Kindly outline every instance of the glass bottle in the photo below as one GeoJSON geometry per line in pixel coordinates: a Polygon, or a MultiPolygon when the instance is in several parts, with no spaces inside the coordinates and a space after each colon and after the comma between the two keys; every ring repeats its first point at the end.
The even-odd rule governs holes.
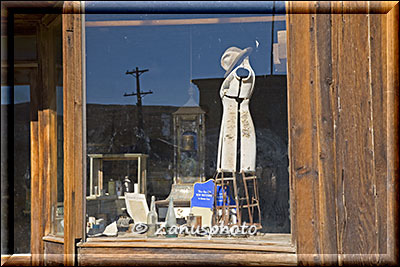
{"type": "Polygon", "coordinates": [[[166,229],[166,237],[168,238],[172,238],[177,237],[177,233],[175,231],[170,233],[171,227],[175,226],[175,228],[177,223],[176,220],[175,212],[174,210],[173,199],[174,198],[170,197],[169,202],[169,204],[167,212],[165,227],[166,229]]]}
{"type": "Polygon", "coordinates": [[[151,200],[150,210],[147,216],[147,223],[148,227],[147,236],[150,237],[156,237],[156,234],[158,217],[155,206],[155,196],[153,196],[152,195],[151,200]]]}
{"type": "Polygon", "coordinates": [[[129,176],[125,176],[125,179],[123,181],[123,188],[124,192],[128,192],[126,193],[132,192],[132,183],[130,179],[129,180],[129,176]]]}

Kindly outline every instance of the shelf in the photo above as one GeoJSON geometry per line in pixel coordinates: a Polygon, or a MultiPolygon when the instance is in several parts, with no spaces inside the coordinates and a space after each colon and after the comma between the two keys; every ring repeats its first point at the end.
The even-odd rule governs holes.
{"type": "Polygon", "coordinates": [[[87,196],[86,199],[89,200],[115,200],[119,199],[124,200],[125,198],[125,196],[108,195],[108,196],[106,195],[104,196],[87,196]]]}

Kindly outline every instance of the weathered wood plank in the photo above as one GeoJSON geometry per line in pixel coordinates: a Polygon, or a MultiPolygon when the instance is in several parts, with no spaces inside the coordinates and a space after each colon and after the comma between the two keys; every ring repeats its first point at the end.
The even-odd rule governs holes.
{"type": "Polygon", "coordinates": [[[64,123],[64,220],[65,224],[64,233],[64,265],[74,265],[75,241],[76,238],[82,237],[82,220],[83,202],[82,183],[83,179],[82,166],[83,162],[82,147],[82,91],[81,46],[81,31],[80,2],[69,1],[64,3],[62,19],[63,47],[63,69],[64,123]]]}
{"type": "MultiPolygon", "coordinates": [[[[313,65],[315,69],[315,93],[317,133],[318,150],[317,151],[318,162],[319,200],[319,227],[320,243],[321,263],[325,265],[337,264],[337,241],[336,230],[336,180],[331,178],[336,176],[335,161],[336,163],[334,126],[336,122],[333,115],[335,111],[333,86],[332,77],[332,39],[331,35],[332,23],[330,14],[316,14],[315,19],[314,41],[315,43],[314,56],[315,62],[313,65]]],[[[316,12],[320,13],[320,1],[316,6],[316,12]]],[[[330,2],[323,4],[330,8],[330,2]]]]}
{"type": "Polygon", "coordinates": [[[87,103],[82,103],[83,92],[82,85],[82,38],[81,34],[82,30],[82,24],[80,12],[80,2],[76,0],[74,8],[76,10],[76,14],[74,14],[74,33],[75,37],[73,46],[75,47],[73,57],[74,55],[74,68],[76,80],[75,79],[74,94],[74,137],[73,135],[74,141],[74,185],[73,194],[75,194],[75,204],[74,208],[75,216],[74,227],[75,225],[74,234],[75,239],[82,238],[83,230],[86,226],[83,223],[83,205],[85,196],[83,192],[83,179],[87,176],[83,172],[83,164],[84,160],[83,155],[83,110],[82,105],[87,103]]]}
{"type": "MultiPolygon", "coordinates": [[[[397,1],[386,1],[389,2],[385,5],[382,5],[382,1],[370,1],[370,13],[375,14],[385,14],[389,12],[397,3],[397,1]]],[[[345,3],[349,8],[345,11],[349,14],[355,14],[366,13],[366,5],[367,5],[366,1],[337,1],[337,4],[342,5],[340,4],[345,3]]],[[[310,10],[309,5],[306,1],[292,1],[292,7],[290,11],[289,10],[290,14],[315,14],[314,10],[310,10]]],[[[341,14],[343,10],[339,9],[332,9],[330,5],[334,2],[331,0],[331,4],[327,1],[317,1],[320,6],[319,14],[341,14]]]]}
{"type": "Polygon", "coordinates": [[[387,60],[386,37],[387,33],[386,28],[386,15],[382,15],[374,14],[369,16],[370,46],[370,72],[371,70],[370,83],[372,96],[373,126],[375,166],[375,202],[376,224],[378,237],[377,242],[377,249],[376,253],[381,254],[386,254],[387,250],[387,170],[386,161],[387,157],[386,150],[386,137],[387,133],[386,128],[387,112],[386,114],[387,101],[385,91],[387,84],[387,60]]]}
{"type": "Polygon", "coordinates": [[[51,242],[44,241],[45,256],[45,260],[46,266],[59,266],[63,264],[64,252],[63,243],[51,242]]]}
{"type": "Polygon", "coordinates": [[[63,32],[63,98],[64,120],[63,124],[64,128],[64,263],[66,266],[70,266],[74,265],[74,235],[73,231],[74,213],[74,201],[72,193],[73,187],[73,169],[74,165],[73,154],[73,148],[74,118],[73,113],[74,91],[74,84],[73,59],[72,38],[74,37],[71,31],[73,32],[73,15],[69,14],[72,8],[72,4],[69,1],[64,3],[62,34],[63,32]]]}
{"type": "MultiPolygon", "coordinates": [[[[49,233],[54,234],[56,233],[56,222],[55,217],[56,219],[57,201],[57,168],[59,167],[57,163],[57,111],[49,109],[47,115],[49,119],[49,150],[50,166],[48,174],[49,178],[49,183],[48,187],[50,192],[48,203],[49,210],[48,210],[50,217],[50,222],[49,233]]],[[[55,92],[55,86],[54,89],[55,92]]]]}
{"type": "Polygon", "coordinates": [[[39,23],[37,36],[38,42],[38,69],[33,71],[36,75],[31,77],[32,88],[31,103],[31,137],[32,193],[31,245],[32,259],[32,265],[43,265],[44,245],[42,241],[42,237],[52,232],[52,212],[55,212],[57,197],[56,183],[57,181],[57,143],[56,135],[57,127],[55,79],[54,71],[51,65],[55,65],[54,57],[55,55],[51,45],[54,40],[47,27],[39,23]]]}
{"type": "Polygon", "coordinates": [[[42,83],[41,93],[42,105],[39,112],[42,119],[39,121],[40,139],[44,142],[40,144],[43,155],[43,161],[41,167],[43,170],[43,207],[44,236],[50,234],[52,230],[52,217],[51,213],[54,203],[54,196],[57,191],[53,191],[52,185],[57,178],[53,176],[57,169],[57,165],[54,161],[54,142],[57,141],[51,139],[55,137],[50,134],[56,130],[56,126],[52,121],[51,115],[56,109],[55,104],[56,100],[55,87],[53,87],[54,72],[51,63],[53,60],[54,55],[52,52],[52,37],[49,28],[39,22],[38,55],[40,77],[38,77],[42,83]]]}
{"type": "Polygon", "coordinates": [[[388,202],[387,210],[388,220],[387,229],[388,233],[387,242],[387,256],[383,261],[394,264],[399,263],[399,244],[397,239],[399,216],[398,218],[399,202],[399,133],[398,129],[399,125],[399,34],[399,2],[391,10],[386,16],[387,22],[387,89],[386,93],[387,97],[387,168],[387,192],[388,202]]]}
{"type": "MultiPolygon", "coordinates": [[[[342,45],[343,41],[343,37],[341,29],[341,22],[343,18],[341,14],[335,14],[331,16],[332,21],[331,38],[332,68],[332,80],[333,84],[332,93],[332,103],[333,111],[332,115],[335,123],[334,125],[335,167],[334,165],[336,175],[334,178],[336,186],[335,190],[336,202],[335,200],[336,208],[336,227],[335,231],[337,243],[338,259],[338,263],[341,264],[342,244],[338,242],[343,230],[343,226],[340,222],[342,215],[345,211],[343,203],[343,199],[344,189],[341,180],[342,170],[338,168],[338,162],[336,148],[338,144],[338,120],[340,112],[340,99],[338,90],[340,69],[339,60],[340,62],[340,55],[338,52],[342,45]]],[[[332,9],[337,10],[338,13],[342,11],[342,2],[332,2],[332,9]]]]}
{"type": "Polygon", "coordinates": [[[72,57],[73,53],[72,46],[72,41],[73,35],[71,31],[73,32],[73,15],[67,14],[71,12],[72,6],[70,2],[65,2],[62,18],[63,48],[63,98],[64,120],[63,124],[64,128],[64,264],[68,266],[74,265],[74,259],[73,255],[74,251],[74,241],[73,230],[74,212],[73,208],[74,204],[72,197],[73,179],[73,168],[74,164],[73,155],[73,139],[71,135],[73,136],[74,126],[73,105],[71,105],[74,100],[73,88],[74,84],[73,62],[72,57]]]}
{"type": "Polygon", "coordinates": [[[64,243],[64,238],[60,236],[49,235],[44,237],[43,236],[43,240],[47,242],[50,242],[62,244],[64,243]]]}
{"type": "MultiPolygon", "coordinates": [[[[315,117],[315,110],[312,74],[310,68],[313,63],[312,44],[311,40],[314,23],[310,16],[306,14],[288,15],[287,25],[288,35],[288,69],[297,71],[288,71],[288,78],[289,144],[289,150],[291,193],[292,232],[295,236],[299,255],[299,261],[305,261],[302,254],[309,254],[316,255],[320,253],[319,249],[318,222],[317,211],[318,213],[318,179],[316,174],[317,162],[315,158],[317,146],[315,142],[316,134],[315,117]]],[[[289,12],[292,12],[291,6],[292,2],[288,4],[289,12]]]]}
{"type": "MultiPolygon", "coordinates": [[[[367,15],[367,11],[379,13],[392,4],[357,2],[333,2],[329,3],[309,2],[301,5],[307,5],[308,15],[300,14],[292,15],[296,5],[289,3],[287,24],[288,38],[289,151],[291,174],[292,213],[293,235],[296,241],[300,262],[322,264],[337,263],[378,263],[379,257],[378,253],[385,253],[386,240],[393,240],[386,232],[394,229],[391,222],[393,207],[397,205],[394,196],[386,198],[387,189],[397,190],[395,182],[384,179],[390,171],[385,159],[389,157],[389,146],[397,140],[389,130],[398,121],[397,112],[390,120],[389,105],[398,107],[398,102],[394,102],[385,91],[386,85],[392,79],[396,85],[392,98],[398,100],[398,86],[387,62],[399,56],[394,51],[398,51],[398,35],[394,40],[394,48],[389,45],[386,49],[391,29],[398,27],[398,22],[386,23],[385,15],[367,15]],[[298,162],[307,162],[309,167],[305,173],[317,172],[318,181],[307,183],[298,179],[298,162]],[[321,8],[327,10],[332,9],[332,14],[321,15],[321,8]],[[310,227],[310,221],[318,224],[310,227]],[[309,187],[312,191],[300,190],[309,187]],[[390,205],[386,210],[386,199],[390,205]],[[317,150],[315,146],[315,137],[317,141],[317,150]],[[301,135],[295,132],[301,130],[301,135]],[[393,54],[389,56],[391,48],[393,54]],[[315,99],[303,99],[309,97],[315,99]]],[[[392,161],[392,166],[398,171],[398,161],[392,161]]],[[[398,65],[393,64],[394,71],[398,65]]]]}
{"type": "MultiPolygon", "coordinates": [[[[376,250],[375,206],[374,187],[375,178],[371,110],[371,99],[369,81],[369,66],[368,61],[369,57],[368,36],[368,16],[364,14],[343,14],[338,28],[341,35],[339,47],[335,50],[338,54],[338,75],[337,79],[338,109],[336,144],[338,181],[338,186],[343,190],[338,194],[339,198],[338,205],[343,206],[343,213],[339,214],[338,220],[340,231],[338,238],[342,254],[373,254],[376,250]]],[[[350,8],[344,5],[344,12],[350,8]]]]}
{"type": "MultiPolygon", "coordinates": [[[[44,230],[43,235],[49,235],[51,228],[51,202],[51,179],[50,175],[52,166],[51,167],[50,148],[50,124],[49,109],[39,111],[39,139],[43,142],[39,144],[40,146],[41,153],[40,157],[43,157],[43,161],[41,161],[41,167],[43,175],[43,189],[42,194],[43,202],[42,200],[43,210],[43,224],[44,230]]],[[[43,94],[47,94],[44,91],[43,94]]]]}
{"type": "MultiPolygon", "coordinates": [[[[269,245],[288,246],[292,246],[291,238],[291,234],[267,234],[259,238],[250,239],[234,238],[215,238],[208,239],[208,237],[201,238],[197,237],[196,238],[190,237],[172,238],[168,239],[168,242],[173,243],[180,243],[184,242],[197,243],[206,243],[225,244],[229,244],[233,243],[238,244],[259,245],[263,245],[267,246],[269,245]]],[[[165,242],[165,238],[149,238],[117,237],[96,237],[94,238],[87,238],[87,242],[140,242],[149,243],[165,242]]]]}
{"type": "Polygon", "coordinates": [[[167,239],[163,238],[150,238],[152,239],[140,238],[104,237],[90,238],[85,242],[78,243],[77,247],[127,247],[160,248],[164,248],[168,247],[173,248],[190,248],[209,249],[238,250],[270,251],[293,253],[295,252],[295,248],[291,242],[291,235],[287,234],[269,234],[259,239],[217,238],[207,239],[209,238],[199,238],[187,237],[167,239]]]}
{"type": "Polygon", "coordinates": [[[41,104],[40,91],[40,87],[37,80],[38,74],[37,69],[32,69],[30,76],[31,85],[30,96],[30,135],[31,181],[31,238],[30,242],[32,258],[32,266],[39,266],[43,264],[41,256],[43,253],[43,249],[41,244],[41,240],[43,236],[42,223],[41,225],[42,217],[42,207],[39,197],[40,193],[39,188],[41,181],[39,174],[39,140],[38,117],[39,108],[41,104]]]}
{"type": "Polygon", "coordinates": [[[49,62],[48,46],[49,40],[48,29],[43,24],[39,23],[38,26],[38,30],[39,34],[37,39],[38,43],[38,62],[39,76],[38,78],[41,82],[40,94],[42,99],[42,104],[39,113],[39,150],[40,166],[40,170],[43,181],[42,182],[43,190],[38,197],[42,198],[42,208],[43,234],[46,235],[50,233],[51,217],[49,212],[50,208],[50,183],[51,181],[49,175],[51,167],[50,163],[49,144],[49,118],[48,113],[50,93],[48,73],[49,71],[49,62]]]}
{"type": "Polygon", "coordinates": [[[122,247],[139,248],[177,248],[200,249],[210,249],[217,250],[224,249],[254,251],[258,251],[294,253],[295,251],[293,247],[289,246],[265,245],[264,246],[260,245],[238,244],[237,243],[223,244],[214,243],[208,242],[199,243],[187,242],[174,243],[164,240],[164,242],[99,242],[86,242],[81,245],[81,247],[90,248],[88,247],[99,248],[118,248],[122,247]]]}
{"type": "Polygon", "coordinates": [[[109,249],[79,248],[78,261],[80,266],[95,265],[105,266],[114,265],[122,266],[143,265],[147,266],[151,265],[164,266],[172,265],[174,266],[189,265],[238,266],[244,265],[249,266],[265,266],[269,265],[278,266],[297,265],[297,259],[296,254],[276,253],[246,253],[223,251],[216,252],[198,249],[193,250],[189,249],[144,249],[140,250],[131,248],[125,248],[117,249],[113,248],[109,249]]]}
{"type": "Polygon", "coordinates": [[[1,256],[1,266],[31,266],[31,255],[27,254],[29,255],[23,254],[24,255],[19,254],[15,254],[13,255],[1,256]]]}

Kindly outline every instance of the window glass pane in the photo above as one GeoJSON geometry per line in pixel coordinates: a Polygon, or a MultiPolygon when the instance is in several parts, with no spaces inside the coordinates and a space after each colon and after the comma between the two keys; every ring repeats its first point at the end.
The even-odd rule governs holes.
{"type": "Polygon", "coordinates": [[[27,63],[36,59],[36,35],[16,35],[14,38],[14,82],[13,93],[11,100],[13,105],[13,120],[10,126],[14,128],[12,140],[13,140],[13,177],[14,221],[13,225],[14,239],[14,248],[13,253],[30,253],[31,220],[31,159],[30,140],[31,136],[30,127],[31,115],[30,111],[31,105],[30,97],[33,83],[32,79],[35,79],[32,74],[33,68],[25,67],[23,63],[27,63]]]}
{"type": "Polygon", "coordinates": [[[237,183],[229,182],[226,193],[230,200],[225,222],[232,224],[240,222],[258,226],[258,235],[271,232],[290,233],[287,142],[286,54],[285,15],[220,14],[164,15],[159,14],[105,15],[86,14],[86,31],[87,163],[87,232],[89,237],[102,235],[105,229],[118,232],[118,236],[147,236],[133,233],[134,223],[147,222],[146,216],[140,216],[141,196],[132,193],[143,194],[145,209],[150,208],[151,196],[155,196],[157,200],[155,204],[159,222],[165,222],[170,198],[172,196],[178,225],[189,225],[192,216],[201,216],[202,225],[217,225],[224,213],[220,204],[211,201],[214,196],[218,198],[218,191],[226,187],[209,187],[204,194],[191,201],[194,193],[200,193],[193,184],[221,178],[223,169],[225,178],[235,177],[237,183]],[[206,202],[211,205],[205,212],[202,205],[206,202]]]}
{"type": "MultiPolygon", "coordinates": [[[[14,253],[26,253],[30,251],[30,215],[31,209],[30,205],[31,201],[30,186],[31,188],[30,155],[30,86],[29,85],[15,85],[14,88],[14,253]]],[[[29,74],[29,70],[25,70],[24,73],[29,74]]]]}
{"type": "Polygon", "coordinates": [[[54,64],[53,68],[55,69],[54,75],[55,87],[56,101],[56,126],[57,138],[56,142],[57,152],[57,175],[56,179],[57,185],[57,191],[56,206],[53,210],[54,213],[53,218],[55,218],[53,229],[53,234],[59,235],[63,235],[64,231],[64,203],[63,205],[64,197],[64,174],[63,170],[64,166],[64,154],[63,145],[64,141],[63,122],[63,83],[62,40],[61,23],[57,23],[52,30],[53,32],[54,40],[52,40],[54,47],[54,52],[53,56],[54,64]]]}

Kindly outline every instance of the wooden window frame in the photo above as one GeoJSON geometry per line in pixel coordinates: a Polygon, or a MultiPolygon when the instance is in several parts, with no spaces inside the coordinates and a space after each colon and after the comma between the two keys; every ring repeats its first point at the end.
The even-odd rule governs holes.
{"type": "MultiPolygon", "coordinates": [[[[190,262],[197,263],[205,260],[210,263],[215,263],[218,257],[223,264],[235,263],[247,264],[251,262],[268,262],[272,264],[286,264],[293,265],[297,263],[297,258],[295,253],[295,249],[291,242],[291,234],[269,234],[268,238],[264,241],[257,241],[237,242],[234,240],[225,240],[223,241],[191,239],[178,240],[144,239],[134,238],[130,239],[90,238],[86,239],[85,233],[83,231],[83,240],[75,245],[78,249],[78,261],[94,264],[104,264],[104,258],[98,257],[97,253],[101,253],[108,260],[112,260],[113,265],[123,264],[136,264],[135,257],[127,257],[122,255],[135,253],[135,250],[142,250],[141,256],[141,262],[146,263],[163,260],[172,263],[181,263],[190,262]],[[179,260],[174,257],[167,259],[178,252],[186,254],[180,256],[179,260]],[[157,255],[156,250],[169,250],[169,253],[157,255]],[[195,254],[200,251],[207,254],[206,258],[203,254],[195,254]],[[105,255],[104,251],[109,251],[108,255],[105,255]],[[244,256],[243,252],[247,253],[244,256]]],[[[79,27],[84,31],[84,27],[79,27]]],[[[84,46],[81,47],[84,51],[84,46]]]]}
{"type": "MultiPolygon", "coordinates": [[[[382,126],[387,129],[387,143],[382,145],[387,147],[388,160],[387,167],[387,183],[389,187],[396,185],[396,169],[398,169],[398,160],[396,161],[396,149],[389,144],[398,144],[397,132],[388,126],[398,124],[398,114],[395,109],[398,105],[398,90],[398,79],[394,78],[398,72],[398,38],[394,37],[399,22],[395,19],[398,14],[398,4],[373,2],[369,3],[349,3],[311,2],[305,3],[287,2],[288,60],[288,88],[289,134],[290,188],[292,244],[297,248],[296,261],[303,263],[320,263],[325,264],[340,263],[386,262],[391,263],[396,261],[396,244],[391,234],[395,231],[396,216],[392,209],[397,205],[395,195],[391,191],[387,196],[389,205],[387,210],[388,214],[386,223],[388,232],[386,253],[381,252],[381,245],[371,254],[351,254],[344,252],[342,240],[337,240],[335,236],[336,225],[330,221],[332,214],[339,216],[337,210],[333,211],[336,196],[329,178],[335,174],[330,167],[334,166],[333,159],[325,160],[326,154],[338,153],[326,137],[329,133],[329,127],[324,126],[327,120],[333,126],[333,121],[326,117],[331,111],[326,109],[332,96],[324,95],[331,87],[331,80],[326,76],[332,67],[322,61],[327,59],[317,57],[324,48],[326,35],[317,33],[308,35],[315,27],[330,34],[336,29],[331,29],[330,20],[324,20],[320,14],[385,14],[382,20],[387,26],[382,28],[381,34],[388,38],[383,47],[387,52],[386,57],[382,62],[387,62],[387,82],[385,94],[387,94],[387,124],[382,126]],[[303,43],[291,44],[291,38],[298,38],[307,42],[306,49],[304,55],[316,53],[314,58],[321,68],[319,72],[313,72],[312,68],[313,62],[309,61],[304,67],[302,62],[297,63],[292,52],[301,50],[303,43]],[[297,23],[302,26],[295,28],[306,37],[296,36],[296,32],[291,35],[292,23],[297,23]],[[308,83],[315,80],[316,89],[314,93],[308,83]],[[295,69],[304,68],[306,72],[292,72],[291,68],[295,69]],[[310,137],[316,135],[317,140],[315,144],[310,137]],[[306,109],[316,107],[317,110],[306,109]]],[[[277,264],[276,257],[282,256],[286,259],[290,258],[290,254],[269,256],[262,258],[268,254],[254,255],[253,259],[269,264],[277,264]]],[[[109,252],[117,254],[127,247],[140,247],[137,243],[130,242],[123,244],[113,244],[122,249],[118,250],[109,248],[109,252]]],[[[87,248],[91,246],[104,250],[109,245],[86,242],[79,245],[83,248],[87,248]]],[[[248,258],[244,259],[233,253],[239,262],[250,264],[254,263],[248,258]]],[[[159,248],[160,244],[149,242],[142,247],[155,247],[159,248]]],[[[153,260],[161,258],[147,255],[153,260]]],[[[225,256],[224,263],[231,263],[225,256]]],[[[171,244],[174,249],[181,245],[171,244]]],[[[89,261],[95,259],[90,257],[85,259],[89,261]]],[[[82,261],[84,255],[78,255],[82,261]]],[[[278,262],[290,264],[290,261],[278,262]]],[[[374,75],[370,68],[369,75],[374,75]]],[[[379,67],[386,68],[386,66],[375,65],[379,67]]],[[[201,260],[199,255],[195,260],[201,260]]],[[[184,261],[189,260],[183,256],[184,261]]]]}
{"type": "MultiPolygon", "coordinates": [[[[398,28],[399,2],[372,2],[368,4],[361,2],[350,3],[346,2],[335,3],[325,2],[287,2],[288,60],[288,91],[289,141],[291,224],[292,243],[295,247],[297,254],[273,253],[256,253],[250,249],[239,252],[227,253],[218,253],[218,248],[203,251],[195,247],[191,250],[183,250],[182,246],[172,245],[168,249],[171,254],[156,255],[164,244],[148,243],[142,242],[140,246],[130,242],[123,244],[119,260],[113,255],[102,258],[112,264],[125,263],[126,259],[133,263],[147,264],[163,260],[165,264],[174,264],[177,259],[168,257],[180,253],[178,263],[194,262],[198,263],[243,264],[284,264],[289,255],[294,255],[294,263],[313,264],[387,263],[392,264],[398,263],[398,242],[396,238],[397,229],[399,149],[398,131],[399,117],[399,55],[398,28]],[[386,116],[386,123],[380,126],[385,129],[386,164],[384,176],[388,185],[380,192],[387,193],[387,220],[386,253],[381,253],[379,249],[368,254],[346,254],[338,241],[339,231],[332,226],[330,220],[330,203],[335,201],[329,179],[331,171],[326,163],[326,154],[335,153],[329,142],[320,137],[329,131],[324,125],[333,118],[323,116],[325,107],[329,105],[323,95],[329,93],[336,80],[324,75],[324,71],[329,71],[329,64],[324,64],[324,54],[317,45],[323,45],[325,35],[316,33],[310,34],[310,29],[324,29],[333,34],[338,29],[333,29],[318,14],[369,14],[383,14],[381,33],[385,39],[381,48],[384,53],[381,60],[387,64],[375,66],[386,69],[383,104],[386,116]],[[292,53],[302,51],[301,45],[305,47],[303,51],[308,64],[297,60],[292,53]],[[137,253],[127,257],[127,243],[136,248],[137,253]],[[321,67],[319,72],[312,72],[313,63],[321,67]],[[304,67],[304,72],[289,71],[296,66],[298,70],[304,67]],[[316,134],[316,145],[309,137],[316,134]],[[294,38],[305,42],[290,43],[294,38]],[[296,28],[299,32],[292,31],[295,25],[301,25],[296,28]],[[310,107],[316,107],[314,114],[310,111],[310,107]],[[315,199],[322,205],[316,206],[315,199]],[[309,61],[314,54],[314,62],[309,61]],[[310,82],[315,85],[309,87],[310,82]],[[140,255],[139,259],[134,257],[140,255]]],[[[63,260],[65,265],[76,264],[77,241],[84,236],[83,218],[84,204],[84,166],[83,161],[85,153],[84,118],[84,105],[82,59],[82,34],[81,7],[79,2],[65,1],[63,13],[64,121],[64,205],[65,229],[63,243],[63,260]]],[[[98,253],[109,251],[103,245],[98,249],[98,253]]],[[[93,254],[85,260],[99,258],[99,254],[93,254]]],[[[35,205],[39,210],[47,206],[35,205]]],[[[43,218],[37,218],[39,224],[43,218]]],[[[56,243],[58,240],[47,240],[56,243]]],[[[82,259],[79,254],[78,261],[82,259]]]]}

